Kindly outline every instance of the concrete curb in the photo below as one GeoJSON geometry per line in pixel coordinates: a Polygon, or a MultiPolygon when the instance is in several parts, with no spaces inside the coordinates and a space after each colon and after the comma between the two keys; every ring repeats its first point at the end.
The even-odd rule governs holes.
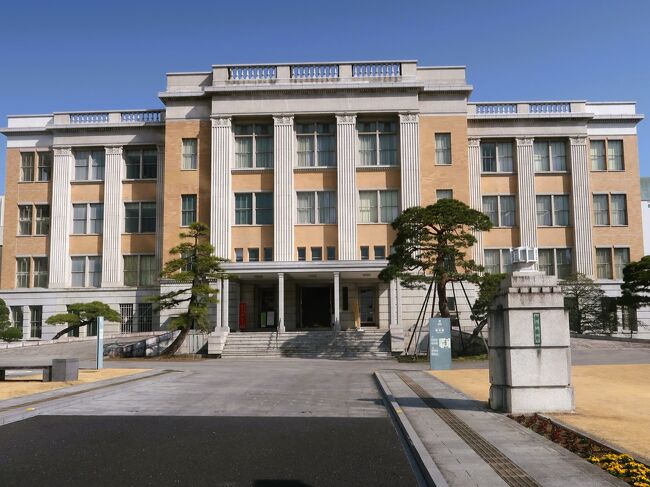
{"type": "Polygon", "coordinates": [[[450,487],[435,463],[402,409],[397,402],[380,373],[374,372],[374,376],[381,394],[389,406],[389,411],[401,430],[428,486],[435,487],[450,487]]]}
{"type": "Polygon", "coordinates": [[[597,335],[581,334],[571,333],[570,337],[572,338],[579,339],[616,342],[631,343],[641,344],[650,347],[650,338],[639,338],[619,337],[611,336],[597,335]]]}

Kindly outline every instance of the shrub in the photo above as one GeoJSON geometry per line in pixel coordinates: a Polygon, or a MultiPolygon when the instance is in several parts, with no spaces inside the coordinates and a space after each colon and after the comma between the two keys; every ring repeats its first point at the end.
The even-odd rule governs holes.
{"type": "Polygon", "coordinates": [[[22,329],[15,327],[10,327],[0,332],[0,339],[9,342],[17,341],[22,339],[23,335],[22,329]]]}

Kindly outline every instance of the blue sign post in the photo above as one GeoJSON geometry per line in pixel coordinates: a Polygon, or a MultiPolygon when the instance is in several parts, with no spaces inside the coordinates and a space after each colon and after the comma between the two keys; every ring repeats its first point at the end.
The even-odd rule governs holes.
{"type": "Polygon", "coordinates": [[[431,318],[429,321],[429,348],[430,368],[433,370],[446,370],[451,369],[451,322],[450,318],[431,318]]]}

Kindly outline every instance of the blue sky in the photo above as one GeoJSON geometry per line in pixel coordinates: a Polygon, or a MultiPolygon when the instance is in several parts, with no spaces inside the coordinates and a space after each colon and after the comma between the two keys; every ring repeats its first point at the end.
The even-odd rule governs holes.
{"type": "MultiPolygon", "coordinates": [[[[550,99],[637,100],[637,112],[650,114],[650,0],[559,0],[527,1],[523,0],[339,1],[318,2],[277,0],[232,2],[179,0],[91,2],[66,0],[46,1],[4,1],[0,9],[0,44],[3,48],[0,64],[0,126],[6,126],[6,115],[71,110],[145,108],[162,106],[156,95],[163,88],[167,71],[206,70],[213,64],[257,62],[380,59],[418,59],[422,65],[467,65],[469,82],[474,85],[472,101],[550,99]]],[[[650,177],[650,120],[639,124],[641,173],[650,177]]],[[[0,191],[4,192],[5,139],[0,135],[0,191]]]]}

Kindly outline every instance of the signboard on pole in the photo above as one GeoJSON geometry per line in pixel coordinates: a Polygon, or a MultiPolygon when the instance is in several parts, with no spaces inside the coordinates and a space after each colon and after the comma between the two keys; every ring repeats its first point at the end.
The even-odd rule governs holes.
{"type": "Polygon", "coordinates": [[[451,322],[450,318],[431,318],[429,321],[429,348],[430,368],[433,370],[446,370],[451,369],[451,322]]]}
{"type": "Polygon", "coordinates": [[[541,346],[541,315],[538,311],[533,314],[533,328],[534,346],[541,346]]]}
{"type": "Polygon", "coordinates": [[[98,370],[103,368],[103,349],[104,327],[104,317],[100,315],[97,319],[97,344],[96,363],[96,367],[98,370]]]}

